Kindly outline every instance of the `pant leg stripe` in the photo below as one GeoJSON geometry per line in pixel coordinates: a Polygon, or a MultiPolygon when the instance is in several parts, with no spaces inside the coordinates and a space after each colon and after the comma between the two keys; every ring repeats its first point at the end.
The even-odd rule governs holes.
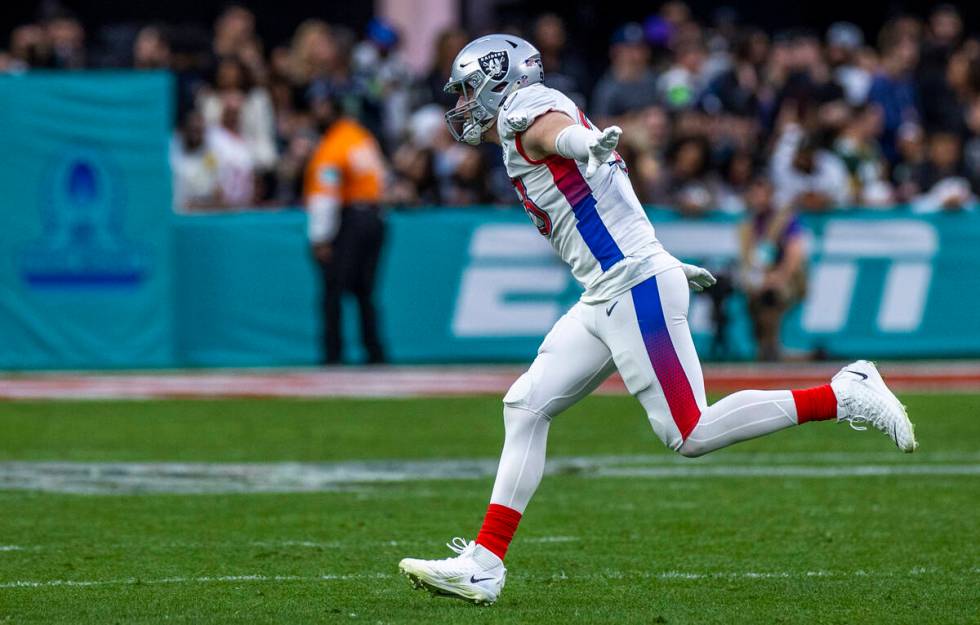
{"type": "Polygon", "coordinates": [[[698,423],[700,416],[700,410],[695,399],[690,383],[673,346],[662,307],[656,275],[631,289],[631,293],[639,327],[649,359],[662,389],[673,419],[679,430],[681,435],[685,440],[698,423]]]}

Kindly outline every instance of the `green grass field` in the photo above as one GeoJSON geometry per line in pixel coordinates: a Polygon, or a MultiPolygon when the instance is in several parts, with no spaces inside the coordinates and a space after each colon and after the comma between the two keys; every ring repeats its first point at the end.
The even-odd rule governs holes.
{"type": "Polygon", "coordinates": [[[105,476],[127,484],[118,493],[76,494],[79,486],[60,473],[75,463],[116,462],[120,467],[177,466],[145,463],[255,463],[264,476],[305,466],[286,463],[347,463],[358,460],[456,460],[496,457],[502,434],[499,399],[485,397],[417,400],[65,402],[0,403],[0,623],[565,623],[839,623],[980,624],[980,395],[915,395],[903,397],[917,426],[921,449],[910,457],[899,453],[883,435],[832,424],[809,424],[695,460],[676,458],[664,450],[631,397],[594,397],[557,418],[551,430],[550,458],[584,457],[584,468],[549,475],[531,504],[508,557],[508,584],[498,604],[486,609],[413,591],[395,567],[402,556],[447,557],[443,543],[455,535],[472,538],[479,526],[493,479],[487,475],[392,482],[366,480],[311,492],[168,493],[165,485],[139,493],[147,478],[136,472],[105,476]],[[11,488],[13,471],[34,480],[35,489],[11,488]],[[591,456],[616,456],[597,468],[588,464],[591,456]]]}

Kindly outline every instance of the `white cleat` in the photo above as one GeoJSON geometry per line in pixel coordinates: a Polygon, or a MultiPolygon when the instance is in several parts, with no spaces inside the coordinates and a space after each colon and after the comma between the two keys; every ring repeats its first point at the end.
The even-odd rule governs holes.
{"type": "Polygon", "coordinates": [[[846,422],[859,431],[867,428],[859,424],[867,424],[888,435],[902,452],[912,453],[918,446],[914,433],[914,427],[908,417],[905,407],[887,387],[874,364],[868,361],[859,360],[843,368],[833,377],[831,384],[838,401],[838,422],[846,422]]]}
{"type": "Polygon", "coordinates": [[[406,558],[399,563],[400,572],[407,576],[415,589],[424,589],[436,596],[443,596],[462,599],[480,605],[491,605],[498,599],[505,582],[506,570],[501,559],[493,553],[482,546],[458,537],[446,545],[458,555],[446,559],[436,560],[426,560],[406,558]]]}

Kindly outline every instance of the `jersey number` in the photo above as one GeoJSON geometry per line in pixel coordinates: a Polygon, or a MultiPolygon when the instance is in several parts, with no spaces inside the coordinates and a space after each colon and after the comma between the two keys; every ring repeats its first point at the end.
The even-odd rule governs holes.
{"type": "Polygon", "coordinates": [[[511,180],[521,199],[525,210],[530,218],[532,222],[543,236],[550,236],[552,229],[552,221],[548,214],[535,204],[529,197],[525,186],[520,178],[512,178],[511,180]]]}

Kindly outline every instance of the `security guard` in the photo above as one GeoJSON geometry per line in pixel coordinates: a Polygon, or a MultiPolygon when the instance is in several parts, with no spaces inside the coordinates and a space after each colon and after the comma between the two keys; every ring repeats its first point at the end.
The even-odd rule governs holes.
{"type": "Polygon", "coordinates": [[[384,239],[384,224],[379,206],[385,172],[384,158],[376,139],[362,126],[342,113],[339,94],[325,82],[313,84],[308,93],[311,110],[322,136],[305,172],[304,187],[304,202],[308,212],[308,232],[313,254],[322,272],[324,288],[323,302],[325,363],[339,364],[342,358],[341,303],[343,293],[353,293],[359,306],[362,338],[369,364],[384,363],[385,355],[378,333],[378,319],[373,297],[379,258],[384,239]]]}

